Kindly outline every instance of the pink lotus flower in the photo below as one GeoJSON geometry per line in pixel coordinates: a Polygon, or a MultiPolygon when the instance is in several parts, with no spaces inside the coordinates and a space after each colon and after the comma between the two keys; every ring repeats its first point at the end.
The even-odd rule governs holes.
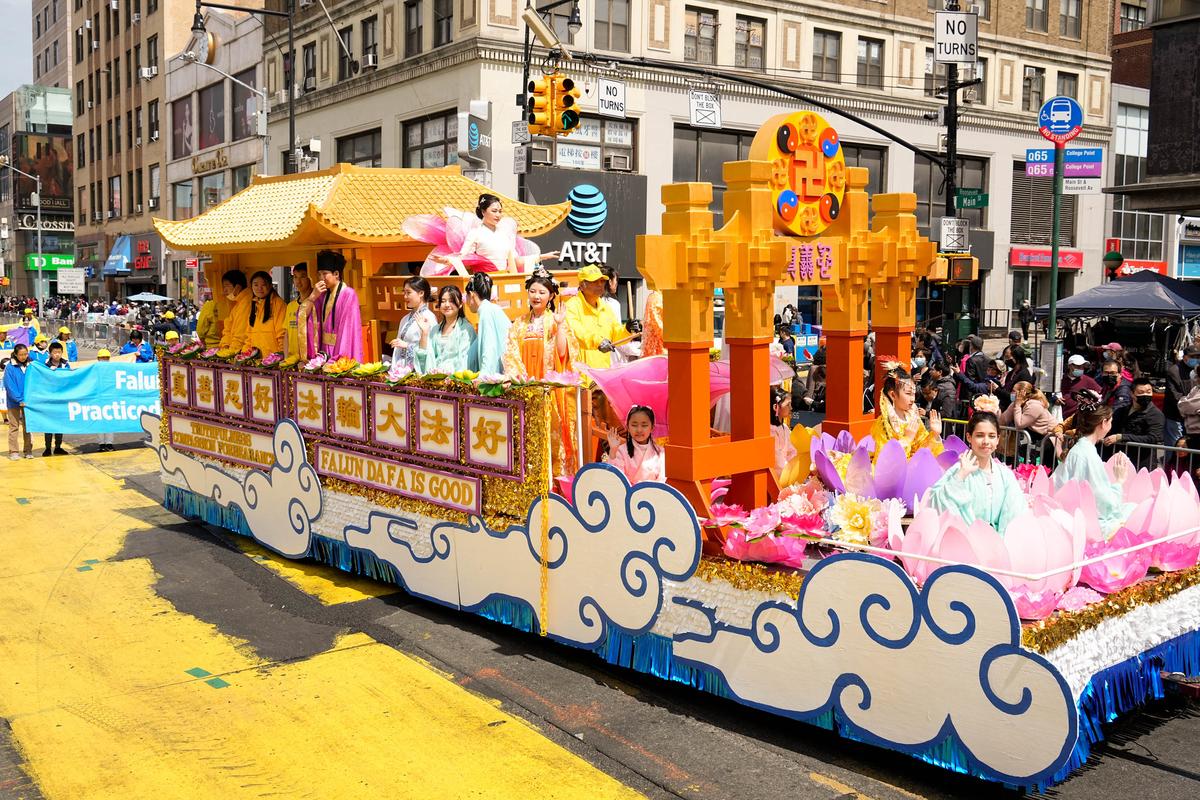
{"type": "Polygon", "coordinates": [[[313,371],[321,369],[326,362],[326,358],[323,354],[319,354],[306,363],[304,370],[313,371]]]}
{"type": "Polygon", "coordinates": [[[779,510],[774,505],[752,510],[742,525],[751,537],[764,536],[775,532],[780,525],[782,520],[779,510]]]}
{"type": "Polygon", "coordinates": [[[1104,595],[1084,586],[1076,586],[1065,593],[1055,610],[1071,612],[1081,610],[1087,606],[1104,599],[1104,595]]]}
{"type": "MultiPolygon", "coordinates": [[[[1149,569],[1151,558],[1151,549],[1145,548],[1134,552],[1109,558],[1103,561],[1085,566],[1081,569],[1080,581],[1105,594],[1109,594],[1137,583],[1145,577],[1149,569]]],[[[1135,545],[1145,540],[1145,536],[1135,534],[1123,526],[1108,542],[1090,541],[1084,553],[1088,558],[1135,545]]]]}
{"type": "Polygon", "coordinates": [[[747,520],[747,513],[738,505],[728,505],[721,503],[714,503],[711,507],[711,512],[712,516],[708,520],[710,524],[719,527],[723,527],[731,525],[741,525],[747,520]]]}
{"type": "Polygon", "coordinates": [[[544,377],[544,382],[558,384],[566,386],[576,386],[580,384],[580,377],[579,373],[568,371],[563,372],[547,371],[544,377]]]}
{"type": "Polygon", "coordinates": [[[742,561],[751,561],[763,563],[780,563],[788,559],[790,555],[781,545],[780,541],[775,537],[771,536],[753,537],[746,530],[734,529],[727,538],[723,546],[723,552],[731,558],[742,561]]]}
{"type": "Polygon", "coordinates": [[[952,466],[967,446],[958,437],[950,436],[944,442],[945,452],[936,457],[926,448],[921,448],[909,459],[899,441],[891,440],[884,444],[873,461],[875,442],[870,436],[857,443],[848,433],[843,432],[835,439],[827,434],[811,439],[810,455],[814,470],[826,487],[837,493],[851,493],[867,498],[900,500],[910,509],[915,508],[916,500],[952,466]]]}

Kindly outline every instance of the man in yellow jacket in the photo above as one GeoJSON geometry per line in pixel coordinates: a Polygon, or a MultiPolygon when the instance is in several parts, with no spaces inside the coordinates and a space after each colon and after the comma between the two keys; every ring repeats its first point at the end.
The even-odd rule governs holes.
{"type": "Polygon", "coordinates": [[[312,305],[308,299],[312,292],[313,286],[308,270],[307,262],[296,263],[291,271],[296,297],[287,304],[285,315],[287,336],[286,340],[288,356],[295,355],[302,359],[306,359],[307,347],[302,347],[300,331],[307,331],[307,317],[312,305]],[[302,319],[300,311],[305,312],[302,319]]]}
{"type": "Polygon", "coordinates": [[[587,367],[606,368],[611,366],[611,353],[614,349],[613,343],[628,336],[626,329],[602,300],[608,280],[597,265],[588,265],[578,272],[579,291],[576,296],[566,301],[565,310],[568,327],[578,346],[578,357],[587,367]]]}

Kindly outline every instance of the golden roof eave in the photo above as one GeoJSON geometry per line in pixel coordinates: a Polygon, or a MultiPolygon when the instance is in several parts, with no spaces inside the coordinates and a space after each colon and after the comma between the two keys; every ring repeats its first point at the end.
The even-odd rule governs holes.
{"type": "MultiPolygon", "coordinates": [[[[412,214],[442,214],[445,207],[473,210],[481,193],[495,193],[487,187],[463,176],[457,165],[436,169],[366,168],[340,164],[323,171],[280,176],[256,176],[248,188],[194,218],[176,221],[153,219],[155,227],[167,245],[179,250],[225,253],[283,249],[307,246],[373,245],[386,246],[421,244],[403,232],[401,223],[412,214]]],[[[538,236],[561,224],[571,208],[568,202],[544,206],[526,204],[500,196],[506,215],[515,218],[521,236],[538,236]]]]}

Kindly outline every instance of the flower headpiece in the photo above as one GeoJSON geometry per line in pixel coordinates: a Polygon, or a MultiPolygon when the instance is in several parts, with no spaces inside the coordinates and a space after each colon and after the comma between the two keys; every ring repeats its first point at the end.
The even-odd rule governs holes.
{"type": "Polygon", "coordinates": [[[994,395],[989,394],[985,395],[980,395],[975,398],[972,403],[973,407],[976,411],[992,413],[998,415],[1000,412],[1000,407],[998,399],[994,395]]]}
{"type": "Polygon", "coordinates": [[[1097,393],[1092,390],[1084,389],[1074,394],[1078,410],[1086,413],[1096,411],[1102,403],[1102,399],[1097,393]]]}
{"type": "Polygon", "coordinates": [[[529,275],[529,278],[536,278],[553,280],[552,274],[543,266],[539,264],[533,268],[529,275]]]}
{"type": "Polygon", "coordinates": [[[887,355],[882,355],[877,358],[879,364],[883,370],[885,376],[893,375],[898,370],[905,366],[895,356],[887,355]]]}

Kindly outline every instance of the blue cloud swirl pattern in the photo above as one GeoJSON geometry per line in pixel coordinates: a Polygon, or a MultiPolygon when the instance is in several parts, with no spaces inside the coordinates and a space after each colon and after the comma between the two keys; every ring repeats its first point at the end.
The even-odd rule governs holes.
{"type": "Polygon", "coordinates": [[[767,601],[758,606],[748,629],[718,623],[712,610],[680,596],[674,602],[692,610],[691,631],[674,634],[674,656],[697,666],[719,670],[740,702],[804,720],[835,707],[859,739],[914,753],[951,735],[995,778],[1024,784],[1050,777],[1069,755],[1077,734],[1077,716],[1070,690],[1058,672],[1044,658],[1021,649],[1019,621],[1009,596],[993,577],[967,567],[945,567],[932,574],[920,593],[897,565],[872,556],[848,554],[822,560],[807,576],[796,605],[767,601]]]}
{"type": "Polygon", "coordinates": [[[163,474],[183,481],[188,489],[225,507],[234,505],[240,508],[248,526],[259,542],[284,556],[296,558],[307,554],[312,538],[312,524],[322,512],[322,491],[316,472],[307,460],[302,434],[293,421],[285,420],[278,423],[273,436],[274,465],[266,472],[249,470],[244,478],[236,477],[218,467],[179,452],[161,441],[159,415],[144,413],[141,418],[141,425],[150,438],[150,445],[158,455],[163,474]]]}

